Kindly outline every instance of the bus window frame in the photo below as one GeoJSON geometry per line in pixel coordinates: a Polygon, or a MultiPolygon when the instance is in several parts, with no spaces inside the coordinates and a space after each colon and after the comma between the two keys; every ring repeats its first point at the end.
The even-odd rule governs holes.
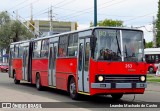
{"type": "MultiPolygon", "coordinates": [[[[38,40],[33,41],[33,54],[32,55],[33,59],[40,58],[41,58],[41,53],[42,43],[42,39],[38,40]],[[35,58],[35,50],[36,52],[35,48],[35,44],[36,42],[40,42],[40,50],[37,50],[37,54],[40,56],[36,56],[35,58]],[[39,54],[38,53],[39,51],[39,54]]],[[[36,47],[36,49],[37,49],[37,48],[36,47]]]]}
{"type": "Polygon", "coordinates": [[[43,39],[42,38],[41,43],[40,56],[40,58],[48,58],[49,56],[49,38],[45,39],[43,39]],[[44,46],[43,42],[46,41],[47,41],[47,47],[48,49],[47,50],[43,50],[43,44],[44,46]],[[47,55],[48,56],[42,56],[42,52],[45,51],[46,51],[47,55]]]}

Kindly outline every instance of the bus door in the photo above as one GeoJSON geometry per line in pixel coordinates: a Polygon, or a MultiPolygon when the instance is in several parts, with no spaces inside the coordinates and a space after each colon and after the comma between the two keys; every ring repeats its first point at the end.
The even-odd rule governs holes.
{"type": "Polygon", "coordinates": [[[9,77],[13,77],[13,63],[12,65],[14,53],[14,48],[10,48],[9,57],[9,77]]]}
{"type": "Polygon", "coordinates": [[[89,92],[89,65],[90,49],[90,39],[88,38],[83,39],[85,38],[81,39],[80,38],[79,47],[79,52],[78,57],[79,55],[78,60],[78,87],[79,91],[85,92],[89,92]]]}
{"type": "Polygon", "coordinates": [[[28,80],[28,59],[29,55],[28,57],[29,53],[29,47],[24,47],[23,52],[23,57],[22,62],[23,60],[22,66],[23,64],[22,68],[23,72],[22,70],[22,79],[24,80],[28,80]]]}
{"type": "Polygon", "coordinates": [[[58,43],[54,42],[55,43],[50,43],[49,48],[49,63],[48,61],[49,65],[49,71],[48,75],[49,85],[52,86],[56,86],[56,70],[55,72],[56,66],[56,61],[57,49],[58,43]]]}

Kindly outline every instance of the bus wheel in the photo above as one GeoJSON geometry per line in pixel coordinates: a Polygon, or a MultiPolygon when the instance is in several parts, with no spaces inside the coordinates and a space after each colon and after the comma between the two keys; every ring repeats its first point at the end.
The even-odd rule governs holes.
{"type": "Polygon", "coordinates": [[[122,98],[123,94],[111,94],[112,98],[116,100],[118,100],[122,98]]]}
{"type": "Polygon", "coordinates": [[[36,79],[36,87],[39,91],[42,90],[41,81],[40,80],[40,76],[41,75],[37,74],[36,79]]]}
{"type": "Polygon", "coordinates": [[[21,81],[16,79],[16,74],[14,74],[14,82],[15,84],[19,84],[20,82],[21,81]]]}
{"type": "Polygon", "coordinates": [[[153,67],[149,67],[149,71],[148,69],[149,73],[153,73],[154,70],[153,67]]]}
{"type": "Polygon", "coordinates": [[[76,85],[74,77],[72,77],[70,81],[69,88],[70,97],[75,100],[78,99],[78,93],[76,91],[76,85]]]}

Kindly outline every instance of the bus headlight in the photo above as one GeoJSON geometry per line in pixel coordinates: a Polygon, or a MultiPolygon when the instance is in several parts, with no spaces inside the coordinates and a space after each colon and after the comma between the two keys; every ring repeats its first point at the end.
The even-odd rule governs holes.
{"type": "Polygon", "coordinates": [[[140,79],[143,83],[146,79],[145,76],[141,76],[140,79]]]}
{"type": "Polygon", "coordinates": [[[98,81],[102,82],[104,78],[102,77],[104,76],[98,76],[98,81]]]}

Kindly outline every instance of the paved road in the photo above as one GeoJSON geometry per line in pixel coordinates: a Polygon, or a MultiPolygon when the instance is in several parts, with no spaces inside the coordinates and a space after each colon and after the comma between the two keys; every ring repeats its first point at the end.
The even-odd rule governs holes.
{"type": "MultiPolygon", "coordinates": [[[[0,102],[68,102],[64,104],[66,104],[70,107],[78,107],[76,108],[64,109],[67,110],[74,110],[78,111],[76,110],[84,111],[82,110],[89,111],[98,111],[96,110],[104,111],[108,110],[121,111],[126,111],[130,110],[133,111],[136,109],[134,108],[122,108],[99,108],[111,104],[109,103],[116,104],[129,103],[148,102],[160,102],[160,84],[152,83],[148,83],[148,87],[143,95],[136,95],[134,99],[134,95],[124,95],[122,99],[118,101],[114,101],[111,97],[108,96],[104,97],[94,97],[82,96],[81,100],[79,100],[80,102],[82,101],[84,105],[89,107],[87,108],[80,108],[81,106],[78,102],[78,104],[67,103],[70,102],[75,102],[74,100],[70,99],[70,98],[66,92],[49,88],[45,88],[44,91],[37,91],[37,90],[34,85],[28,84],[30,83],[21,82],[21,84],[17,85],[13,83],[13,79],[8,78],[8,74],[6,73],[0,73],[0,102]],[[97,108],[89,108],[91,107],[99,107],[97,108]]],[[[136,108],[137,111],[149,111],[151,110],[151,108],[136,108]]],[[[36,109],[24,109],[27,111],[34,110],[32,111],[37,111],[36,109]]],[[[42,111],[45,110],[49,111],[54,109],[42,109],[38,111],[42,111]]],[[[157,111],[160,109],[156,108],[154,109],[152,109],[153,110],[157,111]]],[[[55,110],[63,110],[59,108],[58,108],[55,110]]],[[[4,110],[3,108],[3,111],[6,111],[6,109],[4,110]]],[[[0,111],[2,110],[1,108],[0,111]]]]}

